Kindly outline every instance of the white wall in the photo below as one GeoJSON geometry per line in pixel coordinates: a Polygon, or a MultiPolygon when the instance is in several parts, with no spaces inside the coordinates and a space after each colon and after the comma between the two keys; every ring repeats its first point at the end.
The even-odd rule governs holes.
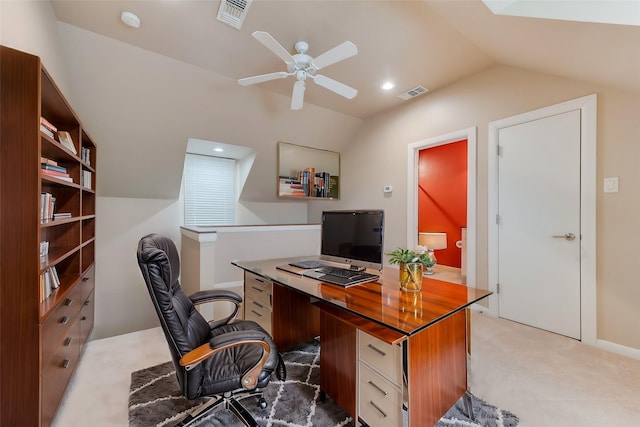
{"type": "MultiPolygon", "coordinates": [[[[638,139],[640,124],[636,114],[640,109],[640,94],[505,66],[496,66],[439,90],[422,96],[402,107],[367,119],[352,143],[342,152],[341,207],[385,208],[385,248],[406,246],[407,206],[407,144],[474,126],[478,127],[477,192],[477,249],[476,286],[483,289],[488,287],[487,233],[488,155],[488,122],[594,93],[598,93],[597,150],[597,291],[598,339],[640,350],[640,330],[635,325],[640,324],[640,288],[637,284],[640,268],[637,257],[640,234],[640,187],[634,184],[640,181],[640,145],[638,139]],[[603,194],[603,177],[616,176],[620,178],[620,193],[603,194]],[[383,185],[393,185],[394,192],[387,198],[382,191],[383,185]]],[[[313,221],[325,204],[310,204],[308,218],[313,221]]]]}

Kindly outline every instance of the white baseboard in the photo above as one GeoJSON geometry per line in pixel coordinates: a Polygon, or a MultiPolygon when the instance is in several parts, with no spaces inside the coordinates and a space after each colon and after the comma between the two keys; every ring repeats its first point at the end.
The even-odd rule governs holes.
{"type": "Polygon", "coordinates": [[[614,353],[631,358],[638,360],[640,360],[640,349],[629,347],[614,343],[604,340],[596,339],[596,347],[614,353]]]}

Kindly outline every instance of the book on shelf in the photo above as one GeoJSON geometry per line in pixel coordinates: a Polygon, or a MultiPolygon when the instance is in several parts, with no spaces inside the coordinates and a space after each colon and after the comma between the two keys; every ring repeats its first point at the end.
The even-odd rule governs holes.
{"type": "Polygon", "coordinates": [[[66,173],[62,173],[60,172],[43,169],[41,169],[41,173],[45,175],[49,176],[69,182],[73,182],[73,179],[66,173]]]}
{"type": "Polygon", "coordinates": [[[72,139],[70,133],[66,131],[58,131],[56,134],[61,144],[75,155],[77,155],[77,152],[72,139]]]}
{"type": "Polygon", "coordinates": [[[40,128],[41,132],[42,132],[52,138],[56,138],[54,136],[54,132],[49,129],[43,125],[41,123],[40,128]]]}
{"type": "Polygon", "coordinates": [[[50,123],[45,117],[41,116],[40,117],[40,124],[41,128],[43,127],[49,130],[53,133],[57,132],[57,127],[50,123]]]}
{"type": "Polygon", "coordinates": [[[41,257],[45,257],[48,255],[49,243],[48,241],[41,241],[40,244],[40,255],[41,257]]]}
{"type": "Polygon", "coordinates": [[[56,200],[52,194],[44,191],[41,195],[41,205],[40,203],[41,211],[41,220],[46,221],[52,219],[56,200]]]}
{"type": "Polygon", "coordinates": [[[60,285],[60,280],[55,265],[48,270],[50,273],[51,277],[52,287],[53,289],[57,289],[60,285]]]}
{"type": "Polygon", "coordinates": [[[58,165],[57,161],[45,157],[41,157],[41,164],[46,164],[55,166],[59,166],[58,165]]]}
{"type": "Polygon", "coordinates": [[[62,173],[68,176],[66,168],[58,165],[54,165],[47,163],[41,163],[41,169],[58,172],[62,173]]]}
{"type": "Polygon", "coordinates": [[[81,160],[87,164],[88,165],[90,165],[90,148],[86,147],[81,147],[81,160]]]}
{"type": "Polygon", "coordinates": [[[84,170],[82,171],[81,180],[81,185],[86,188],[88,189],[92,189],[92,172],[90,171],[84,170]]]}
{"type": "Polygon", "coordinates": [[[69,212],[64,212],[60,213],[54,213],[53,215],[53,219],[56,220],[56,219],[71,218],[72,216],[73,215],[69,212]]]}

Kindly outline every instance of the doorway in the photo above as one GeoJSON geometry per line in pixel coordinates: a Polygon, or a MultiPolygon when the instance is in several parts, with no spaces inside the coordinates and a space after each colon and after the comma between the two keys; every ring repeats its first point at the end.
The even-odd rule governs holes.
{"type": "Polygon", "coordinates": [[[586,97],[489,123],[489,290],[495,293],[489,298],[492,314],[594,344],[596,335],[595,278],[595,151],[596,95],[586,97]]]}
{"type": "Polygon", "coordinates": [[[426,149],[457,142],[463,140],[467,140],[467,192],[466,197],[467,201],[466,236],[466,259],[465,266],[467,286],[476,287],[476,261],[475,257],[476,249],[476,149],[476,128],[472,127],[444,135],[409,144],[408,149],[408,184],[407,199],[408,203],[407,214],[407,247],[412,248],[417,247],[418,231],[419,167],[419,161],[420,151],[426,149]]]}

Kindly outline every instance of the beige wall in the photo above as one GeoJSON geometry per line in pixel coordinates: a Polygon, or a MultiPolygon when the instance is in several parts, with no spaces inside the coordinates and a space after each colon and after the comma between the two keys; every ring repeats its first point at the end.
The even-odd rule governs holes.
{"type": "MultiPolygon", "coordinates": [[[[403,107],[366,120],[353,142],[342,152],[341,207],[384,208],[386,217],[385,246],[389,248],[406,245],[407,203],[407,144],[473,126],[478,128],[477,194],[477,286],[486,289],[488,277],[487,242],[488,122],[594,93],[598,94],[597,168],[597,294],[598,338],[640,350],[640,311],[637,307],[640,296],[637,278],[640,274],[640,263],[636,261],[640,221],[640,200],[638,188],[632,186],[639,181],[637,160],[640,156],[640,121],[636,118],[640,107],[640,94],[630,93],[586,83],[504,66],[497,66],[443,89],[424,95],[403,107]],[[603,194],[603,177],[616,176],[620,178],[620,193],[603,194]],[[394,185],[392,197],[384,197],[383,185],[394,185]]],[[[310,221],[315,219],[324,206],[312,205],[309,214],[310,221]]]]}

